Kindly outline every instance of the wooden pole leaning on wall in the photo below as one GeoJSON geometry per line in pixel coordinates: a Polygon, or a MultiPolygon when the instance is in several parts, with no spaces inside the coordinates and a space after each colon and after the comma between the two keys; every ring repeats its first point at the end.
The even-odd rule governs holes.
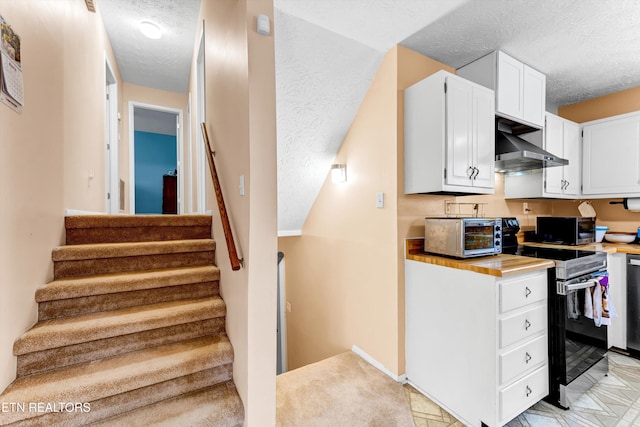
{"type": "Polygon", "coordinates": [[[214,155],[214,151],[212,149],[205,122],[201,123],[201,127],[211,174],[216,198],[222,223],[223,230],[231,264],[232,270],[236,271],[240,269],[244,261],[239,257],[232,228],[227,211],[222,192],[215,164],[214,155]]]}

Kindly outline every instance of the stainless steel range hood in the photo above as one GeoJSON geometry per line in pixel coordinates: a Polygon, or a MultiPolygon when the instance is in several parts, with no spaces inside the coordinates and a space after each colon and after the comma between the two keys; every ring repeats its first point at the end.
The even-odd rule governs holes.
{"type": "Polygon", "coordinates": [[[568,165],[568,160],[560,158],[521,138],[515,135],[500,131],[496,131],[496,155],[495,170],[498,172],[516,172],[558,166],[568,165]]]}

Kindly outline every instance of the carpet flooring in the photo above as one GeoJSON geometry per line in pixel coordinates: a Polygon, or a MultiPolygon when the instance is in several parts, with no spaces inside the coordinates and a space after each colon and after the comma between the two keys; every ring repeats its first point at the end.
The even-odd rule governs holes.
{"type": "Polygon", "coordinates": [[[277,377],[276,384],[276,426],[281,427],[365,426],[374,427],[412,426],[413,422],[410,408],[401,384],[396,382],[352,352],[346,352],[313,364],[288,372],[277,377]]]}

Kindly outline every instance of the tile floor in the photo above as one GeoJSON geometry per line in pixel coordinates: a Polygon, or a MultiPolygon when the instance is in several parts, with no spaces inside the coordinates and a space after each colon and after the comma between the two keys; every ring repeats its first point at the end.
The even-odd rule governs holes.
{"type": "MultiPolygon", "coordinates": [[[[614,352],[609,352],[609,375],[593,387],[566,411],[541,401],[507,424],[508,427],[623,427],[640,426],[640,361],[614,352]]],[[[464,426],[461,422],[407,384],[404,385],[405,393],[410,403],[416,427],[427,427],[464,426]]]]}

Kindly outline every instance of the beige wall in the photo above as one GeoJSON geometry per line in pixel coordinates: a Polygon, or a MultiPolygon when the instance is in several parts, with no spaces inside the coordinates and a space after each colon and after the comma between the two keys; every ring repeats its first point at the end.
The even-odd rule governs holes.
{"type": "MultiPolygon", "coordinates": [[[[181,110],[183,117],[182,131],[183,150],[182,150],[184,178],[181,184],[186,200],[184,202],[186,207],[190,201],[186,189],[187,176],[186,171],[188,167],[187,162],[187,150],[189,145],[187,127],[187,108],[188,98],[187,94],[167,91],[126,83],[122,85],[122,107],[121,122],[123,131],[119,146],[119,173],[120,177],[125,183],[125,212],[130,212],[130,164],[129,160],[130,154],[130,133],[129,124],[130,118],[129,103],[132,102],[181,110]]],[[[185,213],[190,213],[189,209],[185,208],[185,213]]]]}
{"type": "Polygon", "coordinates": [[[558,115],[573,121],[580,123],[640,110],[640,86],[596,98],[558,108],[558,115]]]}
{"type": "Polygon", "coordinates": [[[12,353],[13,341],[36,322],[35,290],[52,279],[51,249],[63,242],[63,220],[64,208],[104,210],[104,110],[102,101],[104,92],[104,48],[111,54],[100,15],[88,12],[83,2],[75,0],[0,0],[0,12],[21,37],[22,65],[25,90],[25,104],[21,115],[0,104],[0,125],[3,154],[0,158],[0,237],[0,364],[0,390],[15,378],[16,361],[12,353]],[[95,178],[89,183],[87,170],[94,170],[95,178]]]}
{"type": "MultiPolygon", "coordinates": [[[[215,2],[203,1],[200,20],[204,19],[206,48],[205,55],[206,119],[207,129],[216,153],[216,164],[228,212],[236,231],[237,241],[244,254],[244,268],[235,272],[231,270],[222,228],[211,186],[211,179],[207,169],[207,208],[214,212],[214,234],[217,244],[216,259],[221,271],[221,293],[227,305],[227,332],[234,347],[234,380],[245,406],[246,426],[275,425],[275,361],[277,249],[276,198],[275,72],[273,36],[258,36],[255,29],[257,14],[266,14],[273,20],[273,4],[267,0],[220,0],[215,2]],[[245,195],[241,197],[237,189],[240,175],[245,175],[245,195]]],[[[191,132],[201,131],[195,126],[196,86],[196,59],[200,28],[192,65],[190,89],[194,111],[191,132]]]]}

